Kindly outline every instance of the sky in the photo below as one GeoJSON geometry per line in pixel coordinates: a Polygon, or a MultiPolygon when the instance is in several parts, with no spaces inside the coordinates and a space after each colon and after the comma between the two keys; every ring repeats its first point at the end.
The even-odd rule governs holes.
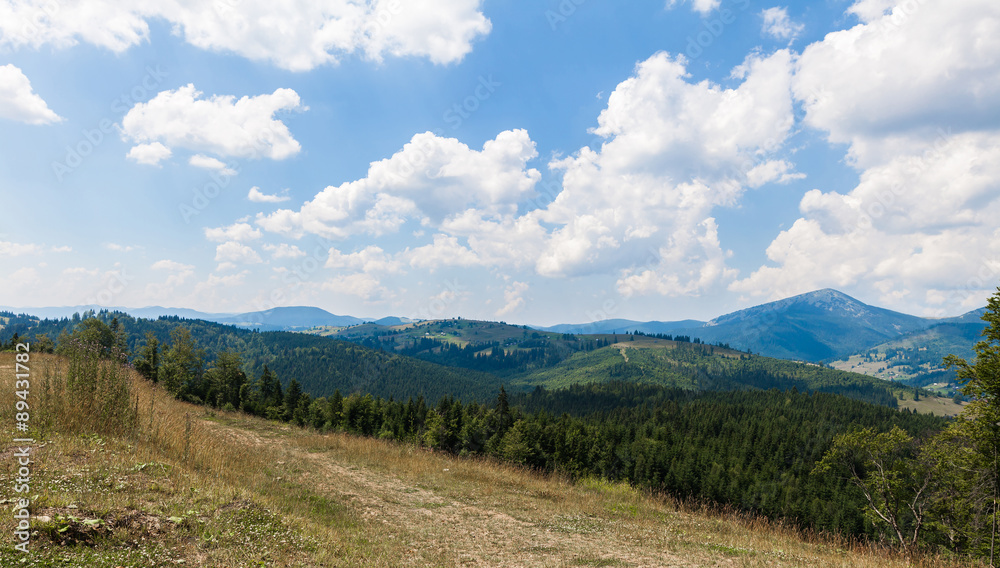
{"type": "Polygon", "coordinates": [[[823,0],[778,3],[753,0],[288,0],[170,0],[123,3],[111,0],[0,0],[0,306],[179,306],[218,314],[307,305],[354,317],[473,318],[542,325],[622,318],[644,321],[702,319],[828,286],[879,306],[923,316],[954,316],[982,306],[1000,282],[1000,4],[993,0],[823,0]]]}

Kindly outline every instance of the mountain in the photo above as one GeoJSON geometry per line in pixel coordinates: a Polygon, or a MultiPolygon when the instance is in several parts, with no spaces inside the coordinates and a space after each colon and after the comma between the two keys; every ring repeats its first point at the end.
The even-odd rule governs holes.
{"type": "Polygon", "coordinates": [[[268,310],[209,318],[198,318],[224,324],[264,331],[294,331],[323,326],[342,327],[360,324],[367,321],[357,317],[336,315],[316,307],[279,307],[268,310]]]}
{"type": "Polygon", "coordinates": [[[554,326],[544,327],[534,326],[538,330],[560,333],[583,334],[610,334],[637,331],[648,334],[672,333],[677,330],[703,326],[705,322],[694,320],[686,320],[669,322],[657,321],[642,322],[624,319],[610,319],[590,323],[576,324],[559,324],[554,326]]]}
{"type": "Polygon", "coordinates": [[[956,371],[942,367],[943,357],[953,355],[969,360],[975,358],[974,345],[979,340],[986,325],[980,318],[985,309],[980,309],[958,317],[939,320],[928,328],[908,333],[858,352],[831,363],[837,369],[860,372],[881,378],[905,382],[910,385],[923,387],[937,383],[941,383],[935,388],[941,392],[954,392],[948,387],[956,382],[956,371]]]}
{"type": "MultiPolygon", "coordinates": [[[[621,334],[636,331],[649,335],[686,336],[772,357],[813,362],[829,362],[863,355],[872,349],[935,327],[949,325],[958,327],[941,327],[931,336],[914,336],[908,346],[918,351],[929,346],[925,340],[960,355],[972,349],[969,338],[974,326],[983,326],[980,318],[985,307],[953,318],[935,319],[923,318],[868,305],[836,290],[824,289],[722,315],[708,322],[693,320],[644,322],[625,319],[611,319],[589,323],[534,327],[539,332],[580,335],[621,334]]],[[[316,307],[282,307],[264,311],[236,314],[199,312],[194,310],[153,306],[139,309],[113,308],[136,316],[152,319],[165,315],[209,321],[264,331],[307,331],[357,341],[380,336],[407,336],[409,341],[430,335],[451,336],[456,327],[468,328],[459,344],[497,341],[499,346],[528,339],[525,326],[509,326],[495,322],[473,322],[461,319],[421,322],[395,317],[387,317],[362,325],[371,320],[345,315],[336,315],[316,307]],[[413,324],[432,326],[417,330],[413,324]]],[[[15,313],[26,313],[44,318],[62,318],[91,309],[102,310],[97,305],[56,308],[0,308],[15,313]]],[[[884,345],[892,350],[898,346],[884,345]]],[[[927,355],[937,356],[937,350],[927,355]]]]}
{"type": "Polygon", "coordinates": [[[599,321],[588,324],[565,324],[542,328],[547,331],[583,334],[621,333],[635,331],[653,335],[659,334],[697,338],[707,343],[722,344],[771,357],[812,362],[822,362],[842,358],[910,333],[926,329],[941,323],[976,323],[982,310],[945,320],[927,319],[868,305],[834,289],[824,289],[722,315],[706,323],[693,320],[666,322],[658,321],[642,322],[620,319],[599,321]]]}
{"type": "Polygon", "coordinates": [[[74,313],[82,314],[88,311],[99,312],[103,310],[127,313],[136,318],[156,319],[164,316],[207,321],[262,331],[296,331],[321,326],[341,327],[359,324],[367,320],[350,316],[338,316],[316,307],[280,307],[262,311],[242,313],[208,313],[185,308],[168,308],[157,306],[138,308],[116,307],[110,308],[94,305],[80,305],[76,306],[31,308],[19,308],[0,306],[0,311],[18,314],[26,314],[45,319],[59,319],[71,317],[74,313]]]}
{"type": "Polygon", "coordinates": [[[934,321],[868,305],[836,290],[823,289],[727,314],[711,321],[701,328],[685,330],[709,343],[719,342],[772,357],[817,362],[836,359],[911,332],[930,327],[934,321]]]}

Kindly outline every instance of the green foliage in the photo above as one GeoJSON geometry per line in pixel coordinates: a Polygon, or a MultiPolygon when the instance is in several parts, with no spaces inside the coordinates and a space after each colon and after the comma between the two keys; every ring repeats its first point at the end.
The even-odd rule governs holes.
{"type": "Polygon", "coordinates": [[[147,331],[145,335],[145,343],[139,351],[139,354],[135,361],[135,366],[138,372],[148,379],[154,382],[158,380],[160,361],[159,342],[155,335],[151,332],[147,331]]]}
{"type": "Polygon", "coordinates": [[[543,386],[551,389],[582,383],[625,380],[694,390],[787,389],[833,393],[890,407],[897,407],[896,394],[904,391],[912,393],[914,389],[891,384],[859,374],[835,370],[819,366],[744,354],[734,356],[734,352],[709,345],[677,343],[663,347],[644,347],[635,349],[613,346],[576,354],[556,366],[513,379],[512,384],[520,386],[543,386]]]}
{"type": "Polygon", "coordinates": [[[127,434],[135,430],[138,418],[126,357],[112,350],[110,354],[105,353],[104,346],[76,338],[60,346],[62,353],[68,358],[68,366],[65,374],[47,368],[43,376],[41,401],[43,428],[82,433],[115,434],[127,434]]]}
{"type": "Polygon", "coordinates": [[[832,445],[813,471],[819,473],[841,470],[861,491],[867,503],[865,510],[867,519],[876,525],[885,524],[902,547],[912,547],[918,544],[928,505],[929,474],[914,458],[914,439],[896,425],[889,432],[876,432],[872,427],[841,434],[834,438],[832,445]]]}
{"type": "Polygon", "coordinates": [[[967,436],[989,467],[992,490],[991,516],[990,557],[991,564],[995,555],[996,539],[1000,513],[1000,439],[1000,287],[990,299],[982,319],[988,324],[982,333],[983,339],[975,344],[976,359],[971,363],[954,356],[947,357],[945,361],[948,366],[956,368],[959,381],[963,384],[962,393],[973,400],[963,412],[967,436]]]}
{"type": "Polygon", "coordinates": [[[946,365],[957,369],[957,376],[964,385],[962,392],[973,400],[953,423],[920,444],[898,429],[882,430],[864,429],[838,436],[817,468],[816,472],[841,471],[864,495],[869,519],[885,525],[901,546],[911,547],[919,545],[944,546],[953,551],[988,556],[991,566],[994,562],[998,519],[998,486],[1000,482],[1000,328],[1000,292],[990,299],[982,319],[988,324],[982,333],[985,339],[975,344],[976,360],[971,363],[952,354],[945,358],[946,365]]]}
{"type": "Polygon", "coordinates": [[[167,391],[179,397],[188,398],[193,398],[200,401],[204,400],[203,383],[202,381],[205,355],[204,350],[196,348],[194,340],[189,329],[178,325],[170,330],[170,347],[165,350],[159,372],[159,381],[167,391]]]}

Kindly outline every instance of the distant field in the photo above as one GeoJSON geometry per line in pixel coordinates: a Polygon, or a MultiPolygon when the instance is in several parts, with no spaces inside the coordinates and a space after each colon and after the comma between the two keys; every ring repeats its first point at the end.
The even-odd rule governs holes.
{"type": "Polygon", "coordinates": [[[905,400],[900,400],[898,403],[901,409],[913,410],[924,414],[931,413],[940,416],[955,416],[963,410],[963,405],[955,403],[952,398],[944,397],[922,397],[918,402],[911,399],[905,400]]]}

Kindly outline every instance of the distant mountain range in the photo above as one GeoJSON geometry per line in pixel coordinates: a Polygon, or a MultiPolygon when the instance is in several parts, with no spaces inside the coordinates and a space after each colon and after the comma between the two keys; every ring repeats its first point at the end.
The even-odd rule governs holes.
{"type": "Polygon", "coordinates": [[[924,347],[919,339],[909,341],[910,336],[919,338],[923,332],[935,328],[935,333],[930,335],[939,347],[961,356],[971,356],[970,333],[977,333],[986,325],[979,319],[985,307],[954,318],[937,319],[919,317],[868,305],[834,289],[823,289],[723,315],[708,322],[693,321],[663,322],[658,321],[642,322],[618,319],[600,321],[587,324],[553,326],[540,329],[566,333],[621,333],[636,331],[651,334],[683,335],[699,338],[704,342],[728,344],[734,348],[778,358],[814,362],[827,362],[848,357],[888,343],[900,341],[917,349],[924,347]]]}
{"type": "MultiPolygon", "coordinates": [[[[139,308],[113,307],[109,308],[93,305],[47,308],[15,308],[0,306],[0,311],[29,314],[40,318],[59,319],[71,316],[75,313],[83,313],[89,310],[99,311],[103,309],[125,312],[135,317],[154,319],[164,316],[175,316],[187,319],[197,319],[263,331],[295,331],[324,326],[338,327],[355,325],[369,321],[358,317],[336,315],[316,307],[279,307],[264,311],[241,313],[209,313],[183,308],[166,308],[158,306],[139,308]]],[[[398,318],[384,318],[384,321],[392,322],[403,321],[398,318]]]]}
{"type": "MultiPolygon", "coordinates": [[[[636,331],[652,335],[659,334],[697,338],[706,343],[727,344],[733,348],[778,358],[814,362],[829,362],[864,353],[878,347],[895,349],[902,345],[915,350],[926,349],[928,341],[934,344],[934,356],[943,351],[969,357],[973,351],[969,337],[977,334],[985,324],[979,319],[985,308],[953,318],[941,319],[923,318],[868,305],[834,289],[824,289],[722,315],[708,322],[693,320],[644,322],[621,319],[613,319],[581,324],[566,324],[534,328],[540,331],[576,334],[620,334],[636,331]]],[[[389,317],[374,321],[346,315],[336,315],[316,307],[278,307],[270,310],[237,314],[200,312],[181,308],[146,307],[137,309],[114,308],[137,317],[152,318],[171,316],[209,321],[264,331],[300,331],[321,327],[346,327],[368,322],[384,327],[404,325],[413,321],[405,318],[389,317]]],[[[77,306],[58,308],[0,308],[1,312],[27,313],[42,318],[62,318],[91,309],[100,310],[100,306],[77,306]]]]}

